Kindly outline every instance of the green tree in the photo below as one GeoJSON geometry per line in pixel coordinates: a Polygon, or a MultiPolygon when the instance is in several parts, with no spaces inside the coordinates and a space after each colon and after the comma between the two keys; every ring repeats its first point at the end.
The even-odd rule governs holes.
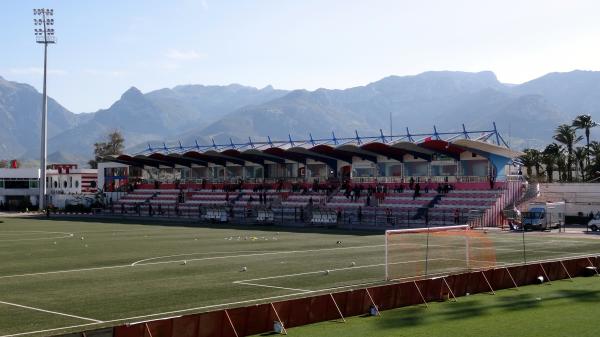
{"type": "Polygon", "coordinates": [[[581,174],[581,178],[584,182],[585,180],[586,162],[586,158],[588,158],[587,151],[585,147],[578,147],[573,151],[576,166],[581,174]]]}
{"type": "Polygon", "coordinates": [[[94,144],[94,156],[96,157],[88,162],[91,168],[97,168],[98,162],[102,160],[102,158],[111,155],[119,155],[123,153],[125,140],[120,131],[116,130],[108,134],[106,142],[98,142],[94,144]]]}
{"type": "Polygon", "coordinates": [[[553,138],[560,143],[564,144],[567,150],[566,163],[566,168],[565,166],[566,174],[566,180],[571,181],[572,179],[572,168],[573,152],[573,148],[575,144],[582,140],[582,137],[577,135],[575,128],[571,126],[566,124],[562,124],[557,127],[554,134],[553,138]]]}
{"type": "MultiPolygon", "coordinates": [[[[553,182],[553,177],[554,171],[561,154],[562,150],[561,146],[555,143],[551,143],[545,148],[542,153],[542,161],[545,166],[548,182],[553,182]]],[[[560,172],[559,175],[560,177],[560,172]]]]}
{"type": "Polygon", "coordinates": [[[590,147],[590,129],[599,125],[592,119],[591,115],[583,114],[578,116],[573,120],[572,125],[574,127],[577,129],[584,130],[585,134],[586,141],[587,157],[587,166],[591,165],[590,164],[590,159],[589,155],[590,147]]]}
{"type": "Polygon", "coordinates": [[[588,180],[599,177],[600,175],[600,142],[595,141],[591,141],[593,142],[590,142],[590,156],[594,158],[590,166],[588,166],[588,180]]]}
{"type": "Polygon", "coordinates": [[[532,178],[532,168],[535,164],[536,166],[536,161],[537,159],[534,151],[537,151],[533,149],[526,149],[524,150],[523,151],[524,155],[520,156],[520,160],[524,167],[525,166],[528,177],[532,178]]]}

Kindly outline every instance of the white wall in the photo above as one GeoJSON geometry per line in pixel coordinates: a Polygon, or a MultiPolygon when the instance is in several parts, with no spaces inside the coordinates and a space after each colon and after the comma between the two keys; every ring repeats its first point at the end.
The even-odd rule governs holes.
{"type": "Polygon", "coordinates": [[[575,215],[579,212],[587,214],[591,211],[595,213],[600,211],[600,184],[594,183],[546,183],[544,184],[540,184],[540,195],[539,199],[543,201],[565,201],[567,206],[566,211],[567,215],[575,215]]]}
{"type": "Polygon", "coordinates": [[[20,168],[16,169],[0,168],[0,178],[10,178],[33,179],[40,179],[40,170],[35,168],[20,168]]]}

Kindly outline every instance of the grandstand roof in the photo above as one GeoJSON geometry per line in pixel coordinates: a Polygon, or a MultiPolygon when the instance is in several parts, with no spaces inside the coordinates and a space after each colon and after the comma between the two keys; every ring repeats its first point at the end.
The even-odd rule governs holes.
{"type": "Polygon", "coordinates": [[[466,139],[459,139],[452,141],[452,144],[465,149],[472,152],[480,154],[483,156],[488,157],[490,154],[506,158],[513,159],[525,154],[523,152],[511,150],[510,148],[506,147],[499,146],[485,142],[476,140],[466,139]]]}
{"type": "Polygon", "coordinates": [[[285,148],[274,146],[260,150],[255,148],[247,149],[242,151],[230,148],[219,151],[214,149],[205,151],[189,151],[182,153],[163,153],[159,151],[146,155],[131,155],[108,156],[104,160],[135,166],[166,167],[185,166],[190,167],[194,165],[206,166],[210,163],[223,166],[230,164],[239,165],[244,165],[249,162],[255,164],[264,165],[266,161],[277,163],[284,163],[290,161],[305,163],[309,159],[325,163],[332,167],[337,167],[337,160],[351,163],[354,156],[368,161],[377,162],[377,156],[383,156],[403,162],[403,156],[407,154],[430,161],[436,153],[446,155],[459,161],[461,152],[469,151],[480,155],[486,158],[493,156],[499,156],[510,160],[519,157],[522,153],[505,147],[479,140],[465,139],[460,139],[448,141],[439,139],[428,139],[419,143],[402,140],[388,143],[374,141],[365,143],[355,142],[348,142],[335,146],[324,144],[315,145],[308,143],[285,148]]]}

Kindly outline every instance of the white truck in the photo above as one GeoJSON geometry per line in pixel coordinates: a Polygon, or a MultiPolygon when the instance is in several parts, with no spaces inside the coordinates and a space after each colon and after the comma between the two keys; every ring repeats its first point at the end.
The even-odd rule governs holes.
{"type": "Polygon", "coordinates": [[[594,232],[599,231],[600,229],[600,216],[598,215],[595,216],[589,221],[587,227],[594,232]]]}
{"type": "Polygon", "coordinates": [[[564,223],[565,211],[565,202],[536,202],[529,204],[528,211],[522,213],[522,224],[525,230],[548,230],[554,228],[559,228],[564,223]]]}

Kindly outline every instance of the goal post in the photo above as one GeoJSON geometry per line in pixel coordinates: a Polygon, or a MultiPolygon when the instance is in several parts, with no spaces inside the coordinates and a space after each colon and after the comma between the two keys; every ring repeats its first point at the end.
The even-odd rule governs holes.
{"type": "Polygon", "coordinates": [[[389,230],[385,231],[385,280],[392,280],[423,277],[437,275],[450,274],[469,270],[484,269],[495,266],[496,258],[492,240],[483,232],[476,230],[471,230],[468,225],[460,225],[456,226],[447,226],[423,228],[389,230]]]}

